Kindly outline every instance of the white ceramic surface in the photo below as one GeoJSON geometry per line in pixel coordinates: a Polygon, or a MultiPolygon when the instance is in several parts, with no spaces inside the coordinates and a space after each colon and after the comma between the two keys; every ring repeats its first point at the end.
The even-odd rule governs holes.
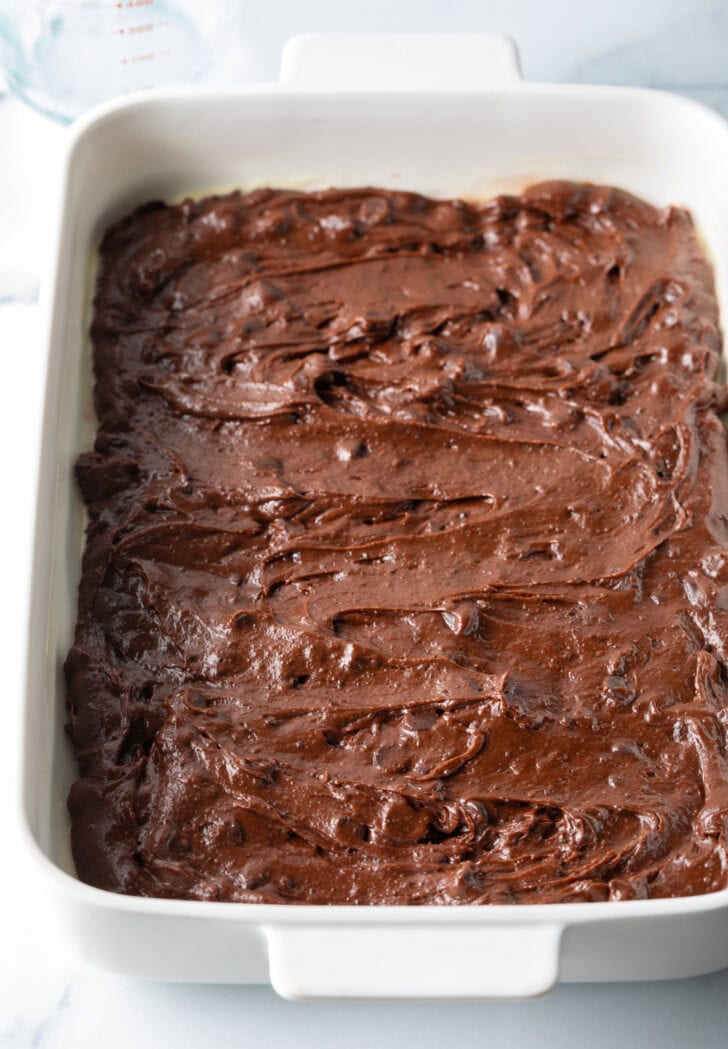
{"type": "Polygon", "coordinates": [[[498,36],[385,37],[297,37],[284,52],[283,82],[218,91],[156,92],[103,107],[78,124],[69,142],[52,233],[55,238],[47,284],[48,393],[42,450],[29,646],[24,813],[30,838],[70,931],[95,963],[121,973],[176,980],[270,982],[285,997],[529,997],[547,992],[558,981],[656,979],[713,971],[728,964],[728,891],[692,899],[539,906],[335,908],[197,903],[123,897],[86,887],[75,878],[69,854],[65,798],[75,773],[63,729],[65,714],[61,667],[71,639],[80,556],[81,507],[72,478],[73,461],[91,439],[90,372],[87,340],[89,265],[99,235],[108,222],[144,200],[239,184],[388,185],[431,193],[485,196],[547,176],[586,179],[624,186],[658,204],[680,201],[692,209],[715,261],[719,299],[726,305],[725,261],[728,253],[728,128],[715,114],[679,97],[636,89],[528,84],[519,79],[512,45],[498,36]]]}

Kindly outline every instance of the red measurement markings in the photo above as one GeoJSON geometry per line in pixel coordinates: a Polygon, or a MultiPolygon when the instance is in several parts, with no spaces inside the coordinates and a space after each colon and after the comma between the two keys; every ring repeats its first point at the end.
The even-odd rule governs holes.
{"type": "Polygon", "coordinates": [[[124,2],[119,1],[115,6],[119,9],[133,9],[152,5],[156,0],[124,0],[124,2]]]}
{"type": "Polygon", "coordinates": [[[146,23],[119,29],[117,33],[124,35],[136,35],[153,31],[153,30],[163,28],[169,25],[169,20],[165,20],[163,21],[146,23]]]}
{"type": "Polygon", "coordinates": [[[171,53],[169,48],[159,51],[152,51],[122,58],[120,61],[122,65],[135,65],[156,60],[163,57],[171,53]]]}

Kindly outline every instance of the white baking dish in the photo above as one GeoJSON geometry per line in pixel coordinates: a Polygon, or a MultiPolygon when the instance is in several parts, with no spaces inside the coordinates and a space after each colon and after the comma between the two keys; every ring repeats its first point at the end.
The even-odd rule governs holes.
{"type": "Polygon", "coordinates": [[[559,176],[618,184],[658,204],[679,202],[692,208],[714,260],[722,310],[728,306],[728,129],[716,115],[684,99],[644,90],[527,84],[519,79],[513,46],[501,38],[480,35],[437,37],[303,37],[288,43],[281,82],[226,90],[157,92],[102,107],[77,125],[70,138],[52,240],[52,264],[46,289],[48,368],[29,641],[23,806],[27,837],[78,940],[93,960],[112,970],[153,978],[239,982],[271,982],[285,996],[433,996],[466,997],[531,996],[547,991],[556,981],[623,980],[688,976],[728,966],[728,891],[687,899],[537,906],[429,907],[302,907],[152,900],[119,896],[83,885],[73,873],[65,798],[76,769],[63,730],[65,715],[61,667],[73,633],[83,517],[71,469],[93,430],[87,334],[90,261],[104,226],[141,201],[238,185],[384,185],[440,194],[484,195],[546,177],[559,176]]]}

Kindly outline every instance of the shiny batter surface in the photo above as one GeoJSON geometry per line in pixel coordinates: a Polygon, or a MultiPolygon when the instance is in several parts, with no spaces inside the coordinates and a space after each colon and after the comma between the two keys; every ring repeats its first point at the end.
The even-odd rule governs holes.
{"type": "Polygon", "coordinates": [[[130,894],[251,902],[457,904],[621,899],[706,893],[728,885],[726,838],[728,807],[728,465],[716,376],[720,346],[711,273],[685,210],[658,210],[616,189],[551,182],[479,205],[369,189],[301,193],[269,190],[142,208],[110,229],[104,238],[92,329],[99,424],[94,451],[81,457],[77,475],[90,515],[75,642],[67,661],[70,730],[81,773],[69,798],[75,861],[85,882],[130,894]]]}

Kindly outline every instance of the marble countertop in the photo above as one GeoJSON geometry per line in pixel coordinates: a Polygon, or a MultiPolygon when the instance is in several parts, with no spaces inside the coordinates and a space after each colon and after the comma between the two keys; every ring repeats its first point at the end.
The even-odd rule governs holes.
{"type": "MultiPolygon", "coordinates": [[[[628,1046],[667,1049],[693,1045],[716,1049],[725,1045],[728,972],[676,983],[563,986],[542,1000],[520,1003],[294,1003],[280,1001],[269,988],[165,985],[119,978],[90,969],[71,951],[44,896],[44,886],[18,846],[14,824],[22,657],[42,376],[42,349],[36,334],[37,316],[32,305],[0,305],[4,400],[0,418],[0,468],[5,490],[14,494],[12,516],[0,518],[6,565],[0,615],[5,652],[3,729],[7,741],[0,770],[0,795],[6,802],[4,863],[0,865],[2,949],[0,953],[0,1048],[115,1049],[132,1041],[135,1047],[270,1046],[330,1049],[379,1046],[424,1049],[450,1043],[499,1045],[511,1049],[628,1046]]],[[[728,4],[722,0],[614,0],[609,3],[529,0],[387,2],[251,0],[242,6],[243,40],[233,66],[239,79],[274,79],[282,41],[292,33],[311,30],[485,30],[505,32],[518,42],[525,76],[531,79],[640,84],[683,92],[728,115],[728,4]]],[[[64,130],[33,113],[13,98],[0,100],[0,299],[4,273],[37,274],[43,253],[47,202],[64,130]]]]}

